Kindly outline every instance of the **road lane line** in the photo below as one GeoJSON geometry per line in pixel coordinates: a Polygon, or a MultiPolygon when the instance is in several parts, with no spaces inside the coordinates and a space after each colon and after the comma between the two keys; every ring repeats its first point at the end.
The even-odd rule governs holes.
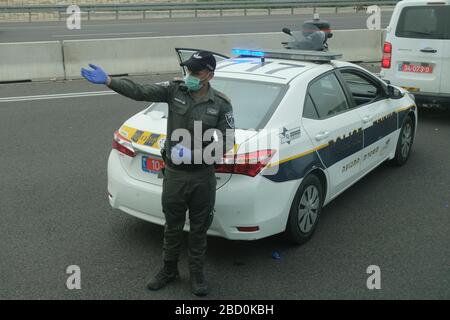
{"type": "Polygon", "coordinates": [[[141,34],[148,34],[157,33],[155,32],[130,32],[126,33],[104,33],[78,34],[74,34],[56,35],[52,35],[52,37],[74,37],[91,36],[95,36],[99,35],[101,36],[118,35],[122,35],[141,34]]]}
{"type": "Polygon", "coordinates": [[[0,102],[8,102],[29,101],[41,100],[60,99],[70,98],[87,97],[96,96],[113,95],[118,93],[111,90],[105,91],[82,92],[75,93],[53,94],[45,95],[25,96],[0,98],[0,102]]]}

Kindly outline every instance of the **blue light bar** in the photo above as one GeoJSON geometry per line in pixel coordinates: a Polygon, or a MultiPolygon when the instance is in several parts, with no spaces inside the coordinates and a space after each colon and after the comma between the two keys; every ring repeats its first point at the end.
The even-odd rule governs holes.
{"type": "Polygon", "coordinates": [[[342,54],[338,53],[327,52],[319,51],[303,50],[287,49],[274,49],[276,50],[269,49],[261,51],[262,50],[240,49],[232,49],[232,53],[238,57],[257,57],[264,58],[283,59],[287,60],[308,61],[321,63],[325,63],[342,58],[342,54]]]}
{"type": "Polygon", "coordinates": [[[236,48],[231,50],[234,55],[241,56],[249,56],[260,57],[264,57],[265,55],[266,54],[262,51],[258,51],[245,49],[238,49],[236,48]]]}

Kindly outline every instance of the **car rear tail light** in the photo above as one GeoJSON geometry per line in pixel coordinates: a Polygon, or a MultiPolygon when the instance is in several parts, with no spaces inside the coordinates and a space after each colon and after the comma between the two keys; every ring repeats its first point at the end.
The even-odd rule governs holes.
{"type": "Polygon", "coordinates": [[[382,64],[382,68],[388,69],[391,68],[392,49],[392,44],[388,42],[385,42],[383,48],[382,64]]]}
{"type": "Polygon", "coordinates": [[[267,164],[273,155],[275,154],[276,150],[261,150],[253,152],[242,154],[238,154],[233,157],[224,158],[223,163],[216,165],[216,173],[223,173],[240,174],[247,175],[253,177],[257,175],[267,164]]]}
{"type": "Polygon", "coordinates": [[[243,232],[252,232],[259,231],[259,226],[253,226],[251,227],[237,227],[238,231],[243,232]]]}
{"type": "Polygon", "coordinates": [[[132,147],[131,140],[128,139],[123,136],[117,131],[115,131],[113,140],[112,144],[112,148],[117,150],[123,154],[127,155],[131,157],[135,157],[136,155],[134,148],[132,147]]]}

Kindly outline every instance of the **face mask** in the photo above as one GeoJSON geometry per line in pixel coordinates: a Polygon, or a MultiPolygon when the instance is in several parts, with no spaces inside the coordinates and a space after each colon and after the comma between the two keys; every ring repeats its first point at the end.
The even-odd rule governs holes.
{"type": "Polygon", "coordinates": [[[189,74],[188,74],[184,77],[184,81],[188,89],[192,91],[197,91],[201,89],[203,85],[200,83],[207,78],[201,80],[198,78],[189,74]]]}

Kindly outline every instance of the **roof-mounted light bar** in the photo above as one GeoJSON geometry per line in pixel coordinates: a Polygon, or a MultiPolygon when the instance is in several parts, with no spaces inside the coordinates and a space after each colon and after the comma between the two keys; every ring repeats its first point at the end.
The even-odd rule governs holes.
{"type": "Polygon", "coordinates": [[[235,56],[240,56],[259,57],[264,57],[266,52],[253,50],[243,49],[232,49],[232,54],[237,55],[235,56]]]}
{"type": "Polygon", "coordinates": [[[337,59],[342,58],[343,55],[339,53],[324,52],[320,51],[298,50],[290,49],[268,50],[262,50],[240,49],[236,48],[232,49],[232,53],[239,57],[250,57],[269,58],[282,59],[303,61],[322,62],[329,62],[337,59]]]}

